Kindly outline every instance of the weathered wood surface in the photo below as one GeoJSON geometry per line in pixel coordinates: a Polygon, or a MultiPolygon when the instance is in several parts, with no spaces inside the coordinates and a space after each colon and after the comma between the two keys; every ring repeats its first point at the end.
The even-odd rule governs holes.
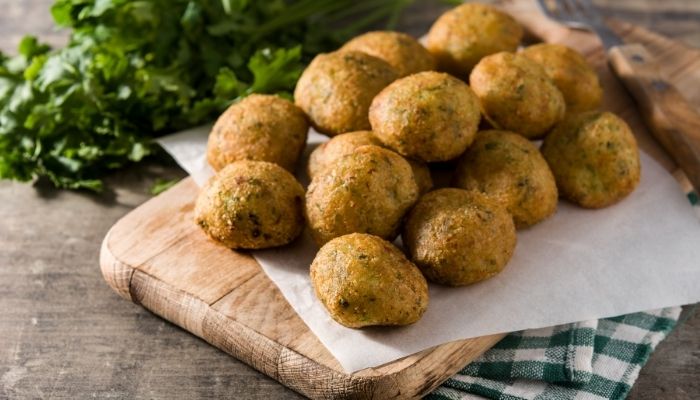
{"type": "MultiPolygon", "coordinates": [[[[0,181],[0,330],[0,398],[242,398],[255,399],[300,398],[296,394],[204,342],[142,309],[131,305],[116,295],[104,284],[96,266],[100,242],[110,226],[120,217],[149,198],[148,189],[156,177],[184,176],[177,167],[140,167],[120,172],[109,180],[114,192],[99,196],[57,191],[43,185],[36,187],[0,181]]],[[[661,343],[630,394],[630,399],[693,399],[700,393],[700,314],[686,309],[681,318],[689,318],[661,343]]],[[[686,40],[695,46],[700,46],[700,32],[697,28],[700,12],[700,3],[694,0],[654,1],[602,1],[613,6],[615,15],[686,40]],[[645,13],[653,7],[656,13],[645,13]]],[[[0,0],[0,49],[11,52],[20,34],[31,32],[51,33],[47,9],[52,0],[0,0]]],[[[416,11],[405,18],[414,34],[424,32],[429,22],[438,12],[436,2],[422,2],[416,11]]],[[[700,100],[700,91],[693,88],[689,77],[679,88],[687,96],[700,100]]]]}

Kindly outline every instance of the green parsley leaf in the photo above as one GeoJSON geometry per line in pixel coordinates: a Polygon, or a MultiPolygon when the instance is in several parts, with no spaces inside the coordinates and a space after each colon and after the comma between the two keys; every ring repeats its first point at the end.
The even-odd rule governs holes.
{"type": "Polygon", "coordinates": [[[212,121],[232,102],[254,92],[279,94],[289,98],[304,67],[317,52],[334,50],[340,43],[379,19],[395,19],[396,13],[412,0],[118,0],[56,0],[51,9],[56,25],[72,30],[67,47],[53,51],[30,35],[19,43],[17,55],[10,58],[0,53],[0,178],[27,181],[45,177],[59,187],[73,189],[103,190],[101,177],[108,172],[142,160],[160,151],[153,141],[155,137],[212,121]],[[353,16],[346,27],[338,22],[353,16]]]}

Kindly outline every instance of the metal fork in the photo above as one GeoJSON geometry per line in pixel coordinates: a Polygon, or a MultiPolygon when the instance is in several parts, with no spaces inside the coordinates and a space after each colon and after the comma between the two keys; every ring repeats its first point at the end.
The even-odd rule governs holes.
{"type": "Polygon", "coordinates": [[[625,44],[606,24],[603,18],[593,5],[590,0],[537,0],[540,6],[547,16],[572,28],[591,30],[599,36],[608,52],[608,59],[613,71],[636,100],[643,118],[655,137],[683,170],[696,190],[700,194],[700,116],[676,88],[667,81],[645,47],[640,44],[625,44]]]}
{"type": "Polygon", "coordinates": [[[541,9],[551,18],[559,21],[570,27],[580,29],[590,30],[596,33],[602,41],[607,50],[615,46],[619,46],[623,44],[621,40],[606,24],[598,11],[589,0],[538,0],[541,9]]]}

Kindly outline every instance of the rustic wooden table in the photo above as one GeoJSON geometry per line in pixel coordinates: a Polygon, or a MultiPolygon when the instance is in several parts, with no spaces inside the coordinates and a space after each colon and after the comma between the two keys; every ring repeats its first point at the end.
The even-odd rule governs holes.
{"type": "MultiPolygon", "coordinates": [[[[97,262],[100,242],[110,226],[120,217],[149,198],[148,189],[157,177],[172,178],[185,176],[176,166],[141,165],[109,177],[111,191],[100,196],[57,190],[42,184],[32,186],[2,181],[0,185],[0,358],[0,398],[244,398],[251,399],[296,398],[300,396],[179,328],[120,298],[102,281],[97,262]]],[[[643,370],[629,399],[697,399],[700,395],[700,313],[686,308],[682,316],[685,321],[659,347],[643,370]]],[[[597,4],[610,15],[633,22],[700,47],[700,2],[696,0],[676,0],[660,2],[653,0],[597,0],[597,4]]],[[[22,34],[34,33],[57,45],[65,40],[64,34],[53,30],[48,9],[53,0],[0,0],[0,50],[11,53],[22,34]]],[[[402,26],[416,35],[423,32],[442,6],[436,1],[422,0],[403,18],[402,26]]]]}

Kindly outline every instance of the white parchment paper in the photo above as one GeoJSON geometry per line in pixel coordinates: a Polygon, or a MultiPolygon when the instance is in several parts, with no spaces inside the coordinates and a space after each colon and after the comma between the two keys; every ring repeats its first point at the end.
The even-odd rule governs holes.
{"type": "MultiPolygon", "coordinates": [[[[348,372],[380,365],[442,343],[490,334],[544,327],[696,302],[700,301],[700,223],[675,179],[650,157],[642,152],[642,176],[640,185],[630,196],[614,206],[599,210],[585,210],[561,201],[555,216],[529,229],[518,232],[518,242],[514,257],[502,273],[484,282],[460,288],[431,285],[428,311],[420,321],[409,327],[356,330],[345,328],[331,320],[313,293],[308,274],[308,268],[318,248],[306,234],[294,243],[282,248],[253,252],[254,256],[303,320],[348,372]]],[[[206,140],[210,127],[202,127],[162,138],[159,142],[200,185],[213,173],[205,161],[206,140]]],[[[309,146],[327,139],[312,132],[309,146]]]]}

